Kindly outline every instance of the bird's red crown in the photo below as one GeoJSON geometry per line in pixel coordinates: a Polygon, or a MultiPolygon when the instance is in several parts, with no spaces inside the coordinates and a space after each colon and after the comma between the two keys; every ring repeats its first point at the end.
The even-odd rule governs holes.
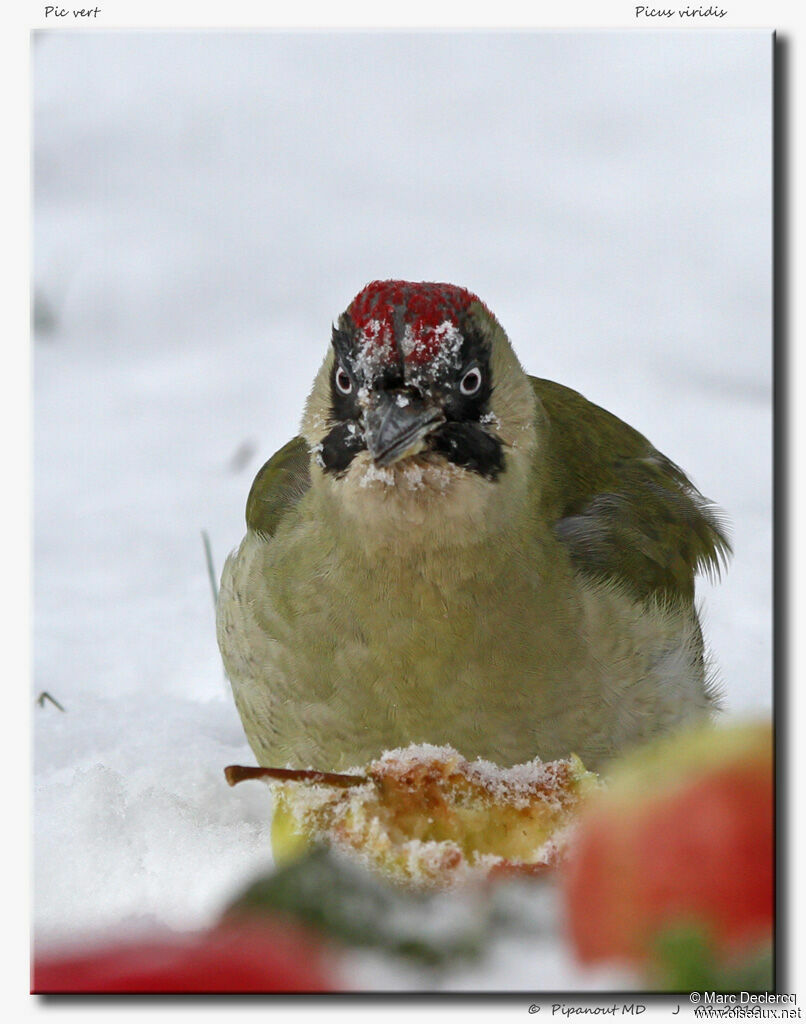
{"type": "Polygon", "coordinates": [[[353,300],[348,311],[357,330],[361,332],[366,350],[371,351],[376,358],[386,352],[393,358],[399,351],[408,364],[423,364],[429,362],[442,350],[446,341],[456,336],[461,318],[472,303],[481,303],[477,296],[466,289],[446,283],[418,282],[390,280],[370,282],[353,300]]]}

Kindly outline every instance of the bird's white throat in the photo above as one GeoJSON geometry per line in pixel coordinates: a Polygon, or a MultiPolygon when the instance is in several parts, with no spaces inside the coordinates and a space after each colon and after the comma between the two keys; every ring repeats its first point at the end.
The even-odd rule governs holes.
{"type": "Polygon", "coordinates": [[[473,472],[457,466],[436,453],[422,453],[386,467],[377,466],[367,452],[361,452],[352,462],[347,472],[338,478],[318,473],[314,485],[330,523],[345,530],[367,551],[382,549],[442,549],[477,544],[486,536],[508,529],[511,511],[520,507],[520,501],[502,501],[502,492],[516,488],[525,492],[525,480],[520,472],[504,473],[497,481],[490,481],[473,472]]]}

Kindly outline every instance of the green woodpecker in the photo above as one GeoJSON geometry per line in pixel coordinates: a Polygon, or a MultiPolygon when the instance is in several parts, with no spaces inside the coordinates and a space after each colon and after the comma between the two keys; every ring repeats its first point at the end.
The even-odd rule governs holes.
{"type": "Polygon", "coordinates": [[[630,426],[563,385],[525,375],[502,327],[476,295],[448,284],[389,281],[368,284],[340,317],[306,405],[300,432],[259,471],[247,500],[245,539],[224,565],[217,615],[218,641],[246,734],[260,765],[337,770],[376,758],[383,750],[415,743],[450,744],[468,759],[480,756],[503,765],[575,754],[595,769],[618,751],[713,711],[715,700],[693,597],[697,571],[717,572],[731,550],[718,515],[678,468],[630,426]]]}

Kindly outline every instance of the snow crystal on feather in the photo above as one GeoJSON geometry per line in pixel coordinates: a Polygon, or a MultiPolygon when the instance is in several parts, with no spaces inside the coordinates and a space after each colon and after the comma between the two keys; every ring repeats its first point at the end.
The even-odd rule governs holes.
{"type": "Polygon", "coordinates": [[[378,487],[392,488],[403,491],[418,491],[427,489],[445,493],[453,481],[467,474],[464,468],[449,463],[445,464],[430,461],[428,457],[421,458],[416,456],[388,467],[377,466],[371,459],[356,458],[355,462],[358,486],[363,489],[378,487]]]}
{"type": "Polygon", "coordinates": [[[367,381],[371,381],[382,371],[385,366],[396,361],[397,357],[393,331],[390,324],[374,319],[359,328],[357,350],[354,362],[354,369],[367,381]]]}

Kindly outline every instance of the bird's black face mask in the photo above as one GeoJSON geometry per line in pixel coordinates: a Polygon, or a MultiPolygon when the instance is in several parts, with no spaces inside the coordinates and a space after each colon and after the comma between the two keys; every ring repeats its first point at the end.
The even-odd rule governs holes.
{"type": "Polygon", "coordinates": [[[495,420],[489,405],[494,385],[491,374],[489,342],[475,323],[471,306],[479,301],[465,290],[446,285],[411,285],[400,282],[382,282],[371,285],[358,295],[333,331],[334,360],[330,381],[330,429],[320,442],[319,461],[326,473],[343,474],[360,451],[368,451],[376,465],[384,467],[421,453],[436,453],[453,464],[494,481],[504,468],[503,444],[493,431],[495,420]]]}

